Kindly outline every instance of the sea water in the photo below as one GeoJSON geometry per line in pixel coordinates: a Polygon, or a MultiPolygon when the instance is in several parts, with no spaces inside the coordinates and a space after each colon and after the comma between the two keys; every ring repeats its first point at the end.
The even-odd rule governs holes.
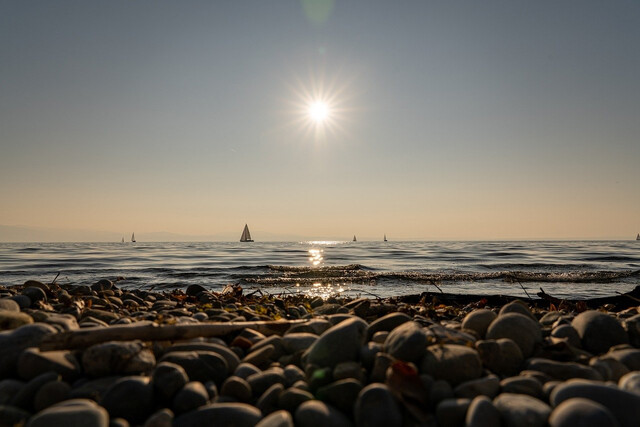
{"type": "Polygon", "coordinates": [[[198,284],[218,291],[228,284],[240,284],[248,293],[257,290],[271,294],[304,293],[310,295],[387,296],[417,294],[427,291],[472,294],[501,294],[525,296],[525,290],[532,296],[541,288],[553,296],[569,298],[588,298],[614,295],[619,292],[628,292],[640,283],[640,241],[613,241],[397,242],[393,241],[350,242],[333,241],[329,242],[181,243],[0,243],[0,285],[17,285],[31,278],[49,283],[59,274],[57,282],[71,284],[91,284],[102,278],[118,280],[117,285],[124,288],[167,290],[198,284]]]}

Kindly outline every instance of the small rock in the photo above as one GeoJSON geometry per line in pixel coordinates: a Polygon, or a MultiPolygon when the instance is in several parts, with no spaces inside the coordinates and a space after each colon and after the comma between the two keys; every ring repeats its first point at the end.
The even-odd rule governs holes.
{"type": "Polygon", "coordinates": [[[572,326],[567,324],[563,324],[558,326],[553,329],[551,333],[551,337],[560,339],[564,339],[572,346],[577,348],[581,348],[581,342],[580,337],[577,331],[572,326]]]}
{"type": "Polygon", "coordinates": [[[318,389],[316,394],[319,399],[332,405],[345,413],[351,413],[356,402],[363,387],[362,383],[354,379],[343,379],[329,384],[318,389]]]}
{"type": "Polygon", "coordinates": [[[613,317],[601,312],[593,310],[589,310],[579,314],[573,319],[572,324],[573,328],[578,332],[582,342],[583,348],[592,353],[596,354],[600,354],[608,351],[610,347],[628,342],[628,337],[626,332],[618,321],[613,317]]]}
{"type": "Polygon", "coordinates": [[[453,390],[451,386],[447,381],[443,380],[435,380],[431,386],[429,392],[429,400],[430,406],[435,408],[439,402],[444,401],[442,400],[453,398],[454,394],[453,390]]]}
{"type": "Polygon", "coordinates": [[[404,313],[398,312],[394,312],[386,315],[374,321],[368,326],[366,336],[367,334],[367,339],[371,339],[376,332],[385,331],[389,332],[396,328],[404,323],[411,321],[411,317],[404,313]]]}
{"type": "Polygon", "coordinates": [[[268,365],[270,357],[274,352],[276,348],[272,345],[267,345],[253,351],[243,358],[242,362],[252,364],[258,367],[263,367],[268,365]]]}
{"type": "Polygon", "coordinates": [[[288,411],[284,410],[280,410],[273,413],[267,416],[260,421],[255,427],[294,427],[293,419],[291,415],[288,411]]]}
{"type": "Polygon", "coordinates": [[[150,416],[145,422],[143,427],[172,427],[174,418],[174,414],[171,410],[167,408],[163,408],[150,416]]]}
{"type": "Polygon", "coordinates": [[[193,351],[179,351],[165,354],[160,360],[161,363],[165,361],[177,364],[183,367],[187,374],[190,380],[205,383],[212,380],[217,385],[221,385],[228,375],[228,366],[225,359],[217,353],[202,351],[197,352],[193,351]]]}
{"type": "Polygon", "coordinates": [[[363,383],[365,382],[366,372],[358,362],[348,361],[350,362],[342,362],[336,365],[332,372],[332,376],[334,380],[338,380],[342,379],[353,378],[363,383]]]}
{"type": "Polygon", "coordinates": [[[168,362],[160,362],[156,367],[153,373],[151,383],[157,395],[166,402],[172,401],[175,394],[185,386],[188,382],[189,378],[185,370],[179,365],[168,362]]]}
{"type": "Polygon", "coordinates": [[[294,365],[288,365],[284,368],[285,386],[290,387],[298,381],[305,379],[305,375],[303,371],[298,367],[294,365]]]}
{"type": "Polygon", "coordinates": [[[172,408],[175,413],[179,414],[190,411],[207,404],[208,400],[208,395],[207,391],[202,383],[197,381],[193,381],[186,384],[181,390],[177,392],[173,400],[172,408]]]}
{"type": "Polygon", "coordinates": [[[273,369],[269,369],[253,375],[247,378],[247,381],[250,386],[254,396],[259,396],[263,394],[268,388],[277,383],[281,384],[285,384],[285,379],[284,374],[282,369],[278,370],[273,369]]]}
{"type": "Polygon", "coordinates": [[[300,332],[302,333],[288,333],[282,337],[282,341],[284,349],[287,353],[295,353],[299,351],[307,350],[318,338],[316,334],[300,332]]]}
{"type": "Polygon", "coordinates": [[[114,383],[105,393],[102,399],[101,403],[107,410],[111,418],[121,417],[132,423],[140,424],[150,415],[153,409],[153,388],[147,377],[128,376],[130,377],[124,377],[114,383]]]}
{"type": "Polygon", "coordinates": [[[213,403],[194,411],[189,412],[175,418],[174,423],[174,427],[197,427],[211,425],[213,420],[215,420],[215,425],[241,427],[253,427],[261,420],[262,416],[260,412],[256,407],[242,403],[229,402],[227,403],[213,403]]]}
{"type": "Polygon", "coordinates": [[[88,375],[95,376],[103,376],[117,374],[128,375],[149,372],[153,369],[156,363],[155,357],[152,351],[146,348],[141,341],[131,341],[127,342],[109,342],[93,345],[83,352],[82,361],[83,368],[88,375]]]}
{"type": "Polygon", "coordinates": [[[45,291],[38,287],[30,286],[23,289],[21,293],[26,296],[31,300],[32,304],[41,301],[46,301],[47,297],[45,291]]]}
{"type": "Polygon", "coordinates": [[[462,426],[465,420],[466,414],[471,402],[470,399],[463,398],[459,399],[445,399],[438,404],[436,410],[436,417],[438,422],[438,426],[447,427],[453,427],[462,426]]]}
{"type": "Polygon", "coordinates": [[[542,343],[542,335],[540,325],[529,317],[519,313],[507,313],[496,318],[489,327],[486,334],[486,339],[493,339],[508,338],[512,340],[517,344],[525,358],[531,356],[536,346],[542,343]]]}
{"type": "Polygon", "coordinates": [[[54,372],[47,372],[31,380],[21,388],[19,392],[14,396],[10,403],[12,405],[28,411],[32,411],[35,396],[38,390],[44,385],[50,382],[59,380],[59,375],[54,372]]]}
{"type": "Polygon", "coordinates": [[[236,399],[241,402],[247,402],[251,399],[252,393],[251,387],[248,382],[244,379],[240,377],[236,376],[231,376],[226,379],[221,388],[220,393],[221,396],[227,396],[232,397],[236,399]]]}
{"type": "Polygon", "coordinates": [[[309,349],[307,355],[307,362],[321,366],[335,366],[336,364],[344,361],[357,360],[360,349],[364,342],[367,323],[358,318],[350,318],[330,328],[319,337],[309,349]]]}
{"type": "Polygon", "coordinates": [[[534,378],[517,376],[515,377],[505,378],[500,383],[501,389],[503,393],[522,394],[528,395],[536,398],[542,400],[544,396],[542,385],[539,381],[534,378]]]}
{"type": "Polygon", "coordinates": [[[0,405],[0,421],[3,427],[6,426],[11,427],[16,426],[20,426],[24,425],[27,420],[31,415],[30,413],[24,410],[17,407],[6,405],[0,405]]]}
{"type": "Polygon", "coordinates": [[[613,415],[606,407],[591,400],[583,398],[572,398],[562,402],[554,409],[549,418],[549,427],[616,427],[619,425],[616,419],[613,415]]]}
{"type": "Polygon", "coordinates": [[[109,416],[106,410],[93,401],[86,399],[73,399],[64,401],[43,410],[31,418],[26,426],[31,427],[63,427],[76,426],[109,427],[109,416]]]}
{"type": "Polygon", "coordinates": [[[492,399],[500,393],[500,381],[498,377],[494,375],[488,375],[488,376],[464,382],[458,385],[454,390],[454,395],[459,398],[464,398],[473,399],[478,396],[487,396],[492,399]]]}
{"type": "Polygon", "coordinates": [[[472,400],[468,408],[465,420],[465,427],[499,427],[501,424],[501,418],[500,413],[489,398],[485,396],[478,396],[472,400]]]}
{"type": "Polygon", "coordinates": [[[26,313],[18,312],[12,310],[0,309],[0,330],[9,330],[18,328],[21,326],[33,323],[33,318],[26,313]]]}
{"type": "Polygon", "coordinates": [[[16,394],[18,394],[23,387],[25,386],[25,382],[13,379],[5,379],[0,381],[0,405],[5,405],[10,403],[16,394]]]}
{"type": "Polygon", "coordinates": [[[395,358],[410,362],[417,362],[426,354],[427,339],[427,335],[423,327],[416,322],[406,322],[397,327],[390,332],[384,344],[383,350],[395,358]]]}
{"type": "Polygon", "coordinates": [[[537,322],[537,319],[533,315],[527,306],[520,300],[516,300],[504,305],[500,310],[499,313],[500,316],[510,313],[517,313],[522,314],[528,317],[537,322]]]}
{"type": "Polygon", "coordinates": [[[542,372],[554,379],[561,380],[566,380],[574,378],[579,378],[595,380],[601,380],[603,379],[599,372],[590,367],[573,362],[559,362],[542,358],[533,358],[528,360],[525,366],[527,370],[537,371],[542,372]]]}
{"type": "Polygon", "coordinates": [[[629,372],[620,378],[618,385],[620,389],[638,394],[640,396],[640,372],[629,372]]]}
{"type": "Polygon", "coordinates": [[[276,383],[267,389],[260,397],[257,401],[255,406],[261,411],[264,416],[271,413],[278,409],[277,407],[280,394],[284,391],[284,387],[281,383],[276,383]]]}
{"type": "Polygon", "coordinates": [[[100,279],[99,281],[89,287],[96,292],[101,292],[113,289],[114,287],[113,283],[109,280],[107,279],[100,279]]]}
{"type": "Polygon", "coordinates": [[[68,383],[61,381],[52,381],[43,385],[36,393],[34,399],[34,408],[36,411],[40,411],[48,407],[65,400],[68,399],[71,388],[68,383]]]}
{"type": "Polygon", "coordinates": [[[311,400],[301,404],[296,411],[294,417],[296,426],[301,427],[324,427],[328,426],[337,427],[350,427],[352,425],[348,418],[342,413],[336,409],[318,400],[311,400]]]}
{"type": "Polygon", "coordinates": [[[427,347],[427,352],[420,364],[420,372],[428,374],[434,378],[448,381],[454,386],[466,381],[478,378],[482,373],[482,366],[477,350],[468,347],[454,344],[446,344],[444,345],[434,345],[427,347]]]}
{"type": "Polygon", "coordinates": [[[73,381],[80,375],[80,365],[73,354],[69,350],[40,352],[37,348],[29,348],[22,352],[18,360],[17,367],[18,375],[24,379],[29,380],[47,372],[53,371],[59,374],[67,381],[73,381]]]}
{"type": "Polygon", "coordinates": [[[607,357],[614,359],[622,363],[631,371],[636,371],[640,370],[640,349],[625,348],[623,349],[619,349],[613,350],[606,354],[607,357]]]}
{"type": "Polygon", "coordinates": [[[497,340],[485,340],[477,341],[475,345],[481,359],[483,365],[492,372],[498,375],[505,376],[514,375],[518,373],[523,363],[524,358],[520,349],[513,340],[506,338],[502,338],[497,340]]]}
{"type": "Polygon", "coordinates": [[[234,375],[239,377],[245,379],[254,374],[260,373],[262,371],[253,365],[248,363],[240,363],[234,372],[234,375]]]}
{"type": "Polygon", "coordinates": [[[313,400],[314,396],[307,391],[303,390],[293,387],[292,387],[285,390],[279,395],[278,400],[278,406],[292,413],[303,403],[309,400],[313,400]]]}
{"type": "Polygon", "coordinates": [[[566,400],[579,397],[591,400],[604,406],[614,415],[621,427],[631,427],[636,426],[640,417],[640,395],[603,384],[584,380],[571,380],[556,387],[551,394],[550,403],[554,406],[558,406],[566,400]]]}
{"type": "Polygon", "coordinates": [[[185,293],[190,296],[195,296],[202,292],[206,292],[207,290],[206,288],[200,285],[196,284],[192,284],[187,287],[185,293]]]}
{"type": "Polygon", "coordinates": [[[473,311],[466,315],[462,323],[461,327],[464,329],[469,329],[475,331],[479,337],[484,337],[489,326],[493,322],[497,316],[493,311],[486,309],[479,309],[473,311]]]}
{"type": "Polygon", "coordinates": [[[355,405],[354,415],[357,426],[372,426],[401,427],[403,418],[401,411],[392,394],[385,384],[374,383],[367,386],[360,392],[355,405]]]}
{"type": "Polygon", "coordinates": [[[20,312],[20,305],[16,302],[15,301],[8,298],[0,298],[0,312],[4,311],[20,312]]]}
{"type": "Polygon", "coordinates": [[[544,427],[551,412],[551,408],[545,403],[533,397],[527,395],[506,393],[502,393],[494,399],[493,403],[500,413],[505,427],[544,427]]]}

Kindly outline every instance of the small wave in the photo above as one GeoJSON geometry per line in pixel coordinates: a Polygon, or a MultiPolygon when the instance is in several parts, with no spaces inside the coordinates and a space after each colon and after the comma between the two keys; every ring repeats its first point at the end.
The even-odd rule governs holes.
{"type": "Polygon", "coordinates": [[[316,272],[348,271],[355,271],[364,270],[367,268],[359,264],[349,264],[351,265],[339,266],[324,266],[320,267],[298,266],[272,265],[267,265],[267,268],[274,271],[299,273],[316,272]]]}

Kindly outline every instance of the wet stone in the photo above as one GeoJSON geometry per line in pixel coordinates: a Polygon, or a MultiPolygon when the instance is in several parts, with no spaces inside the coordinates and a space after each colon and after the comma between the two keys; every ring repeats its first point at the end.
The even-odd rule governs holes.
{"type": "Polygon", "coordinates": [[[351,413],[361,391],[363,387],[362,383],[354,379],[343,379],[329,384],[318,389],[316,395],[319,399],[332,405],[346,413],[351,413]]]}
{"type": "Polygon", "coordinates": [[[358,318],[350,318],[329,329],[320,336],[309,349],[307,359],[308,363],[316,364],[320,366],[334,366],[341,362],[353,360],[357,360],[360,349],[364,342],[364,336],[367,325],[364,321],[358,318]]]}

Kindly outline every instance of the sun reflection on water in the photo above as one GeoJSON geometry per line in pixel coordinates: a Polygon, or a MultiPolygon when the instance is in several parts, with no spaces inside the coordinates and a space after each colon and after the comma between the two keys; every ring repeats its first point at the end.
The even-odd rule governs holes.
{"type": "Polygon", "coordinates": [[[323,257],[324,250],[313,248],[315,249],[310,249],[308,250],[310,257],[309,255],[309,260],[314,267],[316,267],[322,263],[324,258],[323,257]]]}

